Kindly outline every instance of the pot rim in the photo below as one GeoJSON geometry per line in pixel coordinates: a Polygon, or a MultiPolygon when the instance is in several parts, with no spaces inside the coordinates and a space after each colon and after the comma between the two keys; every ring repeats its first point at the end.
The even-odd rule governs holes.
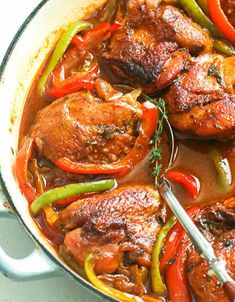
{"type": "MultiPolygon", "coordinates": [[[[103,301],[120,301],[113,298],[94,287],[91,283],[87,281],[81,276],[71,269],[64,264],[59,262],[59,260],[38,240],[36,236],[32,233],[27,224],[19,213],[15,206],[13,201],[8,191],[6,182],[5,181],[1,169],[0,165],[0,181],[3,191],[3,192],[7,199],[7,201],[10,205],[15,213],[18,219],[28,234],[40,247],[45,254],[65,273],[71,278],[75,281],[77,281],[84,287],[103,299],[103,301]]],[[[4,55],[0,65],[0,82],[1,82],[7,65],[11,57],[12,53],[21,37],[27,27],[38,13],[50,0],[42,0],[32,11],[25,20],[20,26],[16,33],[13,37],[4,55]]]]}

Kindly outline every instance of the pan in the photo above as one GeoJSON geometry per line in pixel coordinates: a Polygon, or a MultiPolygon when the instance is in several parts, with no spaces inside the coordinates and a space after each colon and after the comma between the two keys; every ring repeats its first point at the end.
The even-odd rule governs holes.
{"type": "Polygon", "coordinates": [[[0,218],[5,217],[13,217],[17,218],[35,243],[35,248],[31,254],[25,258],[21,259],[14,259],[7,255],[4,250],[0,247],[0,271],[6,276],[14,280],[20,281],[24,281],[50,277],[60,274],[64,274],[69,277],[80,283],[86,288],[92,291],[99,297],[101,301],[116,301],[96,289],[88,282],[69,268],[65,263],[61,261],[56,252],[43,237],[36,224],[30,216],[26,200],[19,190],[14,171],[14,164],[17,146],[21,115],[23,110],[24,104],[32,79],[36,73],[45,58],[67,24],[76,20],[80,19],[90,11],[103,4],[105,0],[65,0],[45,0],[40,3],[28,17],[19,29],[8,49],[0,66],[0,93],[2,101],[2,108],[0,114],[0,139],[3,143],[0,153],[0,218]]]}

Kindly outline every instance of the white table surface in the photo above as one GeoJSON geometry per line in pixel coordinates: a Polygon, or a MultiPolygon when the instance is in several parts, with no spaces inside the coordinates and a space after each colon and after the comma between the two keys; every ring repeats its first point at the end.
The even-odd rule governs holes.
{"type": "MultiPolygon", "coordinates": [[[[102,300],[96,297],[78,284],[66,277],[62,276],[45,280],[24,282],[15,282],[5,278],[0,272],[0,302],[76,302],[97,302],[102,300]]],[[[41,1],[39,0],[0,0],[1,7],[0,12],[0,61],[2,60],[3,56],[17,29],[29,14],[34,7],[41,1]]],[[[0,244],[9,255],[16,258],[20,258],[30,253],[33,247],[31,240],[27,236],[18,222],[11,219],[1,219],[0,224],[0,244]]]]}

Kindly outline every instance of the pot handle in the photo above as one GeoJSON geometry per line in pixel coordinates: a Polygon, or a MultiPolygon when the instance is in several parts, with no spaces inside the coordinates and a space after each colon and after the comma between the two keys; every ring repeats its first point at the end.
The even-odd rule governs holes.
{"type": "MultiPolygon", "coordinates": [[[[56,272],[58,272],[58,268],[43,252],[37,245],[31,254],[22,259],[16,259],[12,258],[6,254],[0,246],[0,271],[7,277],[13,280],[20,281],[34,280],[51,276],[56,275],[56,272]]],[[[15,213],[10,207],[4,194],[2,186],[0,181],[0,217],[16,217],[15,213]]]]}

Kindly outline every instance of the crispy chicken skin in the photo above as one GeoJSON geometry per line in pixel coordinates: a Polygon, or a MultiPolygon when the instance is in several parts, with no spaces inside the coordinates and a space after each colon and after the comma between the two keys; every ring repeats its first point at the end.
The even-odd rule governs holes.
{"type": "Polygon", "coordinates": [[[170,120],[173,127],[179,131],[189,133],[195,134],[202,137],[216,137],[224,139],[234,137],[235,131],[235,96],[233,87],[235,83],[235,57],[226,58],[218,54],[205,54],[194,59],[189,63],[188,70],[179,76],[177,80],[173,83],[164,97],[166,102],[170,120]]]}
{"type": "Polygon", "coordinates": [[[73,203],[64,210],[60,212],[57,224],[59,228],[66,232],[64,244],[61,248],[62,256],[66,259],[69,253],[79,265],[83,265],[85,255],[89,252],[93,252],[98,253],[99,259],[96,264],[95,268],[97,273],[112,273],[117,269],[124,254],[126,259],[129,263],[147,266],[151,266],[151,253],[156,236],[165,220],[165,209],[160,202],[160,198],[156,190],[149,186],[134,186],[122,186],[112,191],[101,194],[97,196],[86,198],[73,203]]]}
{"type": "MultiPolygon", "coordinates": [[[[215,205],[204,210],[201,219],[204,227],[202,230],[204,234],[211,243],[218,258],[226,262],[226,267],[232,278],[235,278],[235,209],[227,209],[220,204],[215,204],[215,205]]],[[[223,302],[228,302],[230,301],[226,295],[218,279],[214,276],[208,276],[209,265],[205,259],[204,261],[191,245],[186,262],[186,266],[189,283],[199,302],[212,302],[216,301],[223,302]]]]}
{"type": "MultiPolygon", "coordinates": [[[[201,259],[200,255],[194,250],[191,250],[186,265],[188,269],[188,277],[190,285],[197,297],[199,302],[205,302],[203,301],[212,302],[216,301],[223,302],[229,302],[230,300],[226,295],[217,278],[208,276],[207,271],[208,273],[209,267],[207,261],[201,259]]],[[[226,261],[227,267],[226,267],[231,276],[235,279],[235,272],[234,274],[235,266],[235,244],[234,240],[235,236],[235,230],[231,230],[223,233],[217,238],[213,245],[216,254],[219,259],[226,261]]]]}
{"type": "Polygon", "coordinates": [[[37,147],[40,153],[53,162],[62,157],[67,157],[72,160],[76,161],[92,163],[108,163],[116,161],[123,157],[130,151],[134,144],[137,133],[137,125],[142,115],[140,108],[140,104],[129,95],[123,95],[116,91],[106,82],[99,79],[96,83],[96,89],[98,97],[88,91],[82,91],[66,96],[61,99],[55,101],[40,112],[31,131],[30,136],[34,138],[37,147]]]}
{"type": "Polygon", "coordinates": [[[197,53],[211,50],[211,45],[210,38],[206,31],[196,24],[177,8],[169,5],[162,4],[158,5],[158,1],[148,0],[129,0],[127,3],[127,16],[125,25],[113,35],[110,42],[107,50],[103,53],[103,57],[117,76],[131,84],[136,84],[136,81],[143,85],[150,82],[155,83],[157,89],[163,88],[170,84],[176,77],[179,72],[183,69],[188,57],[188,50],[183,48],[188,48],[191,53],[197,53]],[[173,70],[166,80],[158,79],[162,73],[168,73],[173,70]]]}

